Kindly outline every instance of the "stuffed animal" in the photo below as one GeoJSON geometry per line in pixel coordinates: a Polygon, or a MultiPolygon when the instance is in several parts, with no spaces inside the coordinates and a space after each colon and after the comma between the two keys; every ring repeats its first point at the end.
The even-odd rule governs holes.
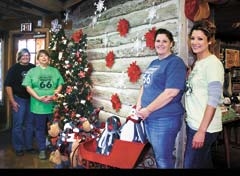
{"type": "Polygon", "coordinates": [[[82,121],[81,127],[84,132],[90,132],[93,128],[93,126],[92,126],[87,118],[83,118],[85,119],[82,121]]]}
{"type": "Polygon", "coordinates": [[[61,127],[60,129],[58,121],[56,121],[52,122],[50,125],[49,123],[48,130],[48,141],[46,142],[49,142],[45,145],[48,145],[49,149],[53,150],[52,151],[56,149],[58,147],[56,147],[59,136],[61,132],[61,127]]]}
{"type": "Polygon", "coordinates": [[[62,168],[62,163],[60,151],[58,149],[56,150],[51,152],[50,154],[49,161],[53,163],[54,165],[55,163],[55,168],[62,168]]]}
{"type": "Polygon", "coordinates": [[[145,130],[143,122],[136,114],[136,106],[134,105],[131,110],[130,114],[127,118],[125,123],[121,126],[119,132],[120,130],[120,140],[130,141],[135,142],[140,142],[145,143],[147,139],[146,138],[145,130]]]}
{"type": "Polygon", "coordinates": [[[70,145],[72,145],[71,150],[70,156],[69,157],[72,169],[73,168],[75,168],[82,165],[82,159],[80,155],[79,157],[78,148],[79,146],[81,141],[82,141],[81,139],[77,139],[70,145]]]}
{"type": "Polygon", "coordinates": [[[60,134],[61,130],[59,126],[58,122],[52,122],[54,123],[50,124],[48,131],[48,134],[52,137],[56,137],[60,134]]]}

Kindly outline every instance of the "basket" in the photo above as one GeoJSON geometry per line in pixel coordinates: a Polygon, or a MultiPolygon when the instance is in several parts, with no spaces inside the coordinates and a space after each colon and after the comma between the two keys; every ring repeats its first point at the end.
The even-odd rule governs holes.
{"type": "Polygon", "coordinates": [[[142,151],[147,143],[133,142],[125,141],[117,139],[115,139],[112,149],[109,155],[105,155],[97,153],[96,150],[97,146],[97,142],[95,138],[80,144],[78,152],[79,152],[79,155],[84,162],[83,163],[83,167],[87,168],[91,168],[90,167],[91,164],[96,163],[100,164],[106,167],[110,167],[123,169],[127,169],[134,168],[138,159],[141,154],[142,151]]]}

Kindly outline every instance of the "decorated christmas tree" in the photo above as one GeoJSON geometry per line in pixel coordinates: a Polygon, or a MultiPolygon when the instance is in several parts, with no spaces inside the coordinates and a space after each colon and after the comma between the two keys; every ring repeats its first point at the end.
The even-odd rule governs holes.
{"type": "Polygon", "coordinates": [[[92,94],[91,90],[92,86],[92,82],[90,78],[91,72],[91,67],[87,59],[86,46],[87,48],[87,35],[82,33],[84,32],[80,29],[75,31],[69,39],[65,36],[64,30],[60,24],[59,26],[57,19],[52,22],[52,27],[49,34],[51,34],[49,47],[51,59],[51,65],[59,70],[63,77],[65,81],[61,94],[56,94],[55,97],[56,105],[54,111],[54,119],[59,119],[67,121],[77,120],[82,117],[88,118],[92,114],[94,109],[91,101],[92,99],[92,94]]]}

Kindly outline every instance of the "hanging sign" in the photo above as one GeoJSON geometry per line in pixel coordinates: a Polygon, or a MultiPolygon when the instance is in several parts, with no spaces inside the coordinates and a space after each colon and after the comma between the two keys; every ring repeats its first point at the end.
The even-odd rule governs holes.
{"type": "Polygon", "coordinates": [[[32,23],[21,23],[21,32],[31,32],[32,30],[32,23]]]}

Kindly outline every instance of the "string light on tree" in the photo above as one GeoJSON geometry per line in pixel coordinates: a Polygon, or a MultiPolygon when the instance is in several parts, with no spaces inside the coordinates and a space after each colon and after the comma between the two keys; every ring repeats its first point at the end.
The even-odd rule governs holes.
{"type": "Polygon", "coordinates": [[[93,111],[93,105],[91,101],[92,97],[91,89],[92,87],[92,82],[90,76],[90,72],[88,68],[90,64],[87,59],[87,55],[86,51],[87,45],[87,35],[83,33],[82,29],[78,29],[72,34],[71,38],[68,39],[65,35],[64,29],[58,27],[58,21],[54,20],[52,23],[53,25],[51,29],[51,40],[49,44],[50,53],[51,59],[51,64],[58,69],[64,78],[65,82],[61,93],[59,93],[63,96],[56,95],[55,99],[57,103],[54,110],[54,117],[62,120],[71,121],[78,120],[77,114],[83,117],[88,117],[93,111]]]}

